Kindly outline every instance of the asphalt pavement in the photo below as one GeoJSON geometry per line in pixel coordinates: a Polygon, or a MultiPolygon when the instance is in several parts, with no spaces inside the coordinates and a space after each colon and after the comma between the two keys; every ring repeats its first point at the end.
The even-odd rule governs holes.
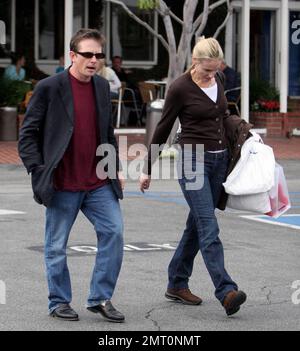
{"type": "Polygon", "coordinates": [[[248,299],[239,312],[231,317],[227,317],[223,308],[214,296],[214,289],[200,254],[196,258],[190,284],[191,291],[202,297],[204,303],[199,306],[188,306],[166,300],[164,296],[167,283],[167,267],[184,227],[188,209],[176,180],[153,180],[150,190],[143,195],[138,191],[137,182],[128,180],[124,199],[121,203],[124,215],[125,231],[124,261],[116,290],[112,300],[115,307],[125,314],[127,321],[123,324],[108,323],[99,316],[91,313],[85,309],[91,273],[94,265],[96,236],[91,225],[81,213],[73,228],[68,245],[68,262],[71,275],[73,294],[72,307],[79,313],[80,322],[64,322],[49,317],[47,309],[47,288],[44,270],[43,252],[44,232],[44,207],[33,202],[29,177],[21,165],[0,165],[0,330],[129,331],[182,331],[289,330],[300,330],[300,178],[300,161],[280,161],[284,167],[293,207],[279,220],[274,222],[256,217],[246,217],[254,214],[230,210],[217,212],[221,232],[220,237],[224,245],[226,267],[231,276],[248,295],[248,299]]]}

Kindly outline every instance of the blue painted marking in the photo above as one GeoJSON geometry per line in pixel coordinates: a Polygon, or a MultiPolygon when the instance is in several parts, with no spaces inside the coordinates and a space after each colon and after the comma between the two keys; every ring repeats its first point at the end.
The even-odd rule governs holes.
{"type": "Polygon", "coordinates": [[[291,202],[295,203],[299,203],[300,202],[300,198],[294,198],[292,197],[290,198],[291,202]]]}
{"type": "MultiPolygon", "coordinates": [[[[147,191],[143,194],[142,192],[138,191],[128,191],[124,192],[124,197],[127,198],[143,198],[149,200],[161,202],[166,203],[174,203],[180,205],[187,206],[187,204],[184,198],[182,193],[178,192],[155,192],[147,191]]],[[[298,205],[300,201],[300,197],[297,196],[297,194],[300,195],[300,192],[289,192],[290,196],[291,204],[292,204],[291,209],[299,209],[300,207],[299,205],[298,205]]]]}

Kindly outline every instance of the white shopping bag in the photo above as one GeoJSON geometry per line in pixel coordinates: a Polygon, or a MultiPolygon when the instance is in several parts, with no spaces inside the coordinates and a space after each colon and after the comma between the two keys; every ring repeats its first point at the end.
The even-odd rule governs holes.
{"type": "Polygon", "coordinates": [[[233,195],[247,195],[268,192],[274,184],[275,160],[273,150],[270,146],[263,144],[263,143],[260,137],[257,133],[252,132],[253,136],[246,140],[241,149],[241,157],[232,171],[227,178],[225,183],[223,183],[226,193],[233,195]]]}
{"type": "Polygon", "coordinates": [[[268,191],[263,193],[254,194],[246,195],[230,195],[228,196],[227,207],[234,209],[253,212],[262,214],[266,214],[270,212],[271,211],[271,207],[270,202],[269,195],[268,191]]]}
{"type": "Polygon", "coordinates": [[[276,163],[275,172],[275,183],[269,192],[271,211],[266,214],[274,218],[277,218],[288,210],[291,206],[288,190],[287,184],[282,166],[276,163]]]}

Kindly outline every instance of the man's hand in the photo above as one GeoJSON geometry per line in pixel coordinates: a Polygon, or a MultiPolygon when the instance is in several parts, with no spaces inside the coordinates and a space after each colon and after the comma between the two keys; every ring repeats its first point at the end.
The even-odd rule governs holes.
{"type": "Polygon", "coordinates": [[[151,180],[151,176],[147,175],[143,173],[142,172],[139,178],[140,191],[141,190],[144,194],[144,190],[147,190],[149,188],[151,180]]]}

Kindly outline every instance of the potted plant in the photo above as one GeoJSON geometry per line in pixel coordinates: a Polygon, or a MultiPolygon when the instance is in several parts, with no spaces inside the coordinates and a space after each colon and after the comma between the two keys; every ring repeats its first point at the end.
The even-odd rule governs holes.
{"type": "Polygon", "coordinates": [[[270,112],[279,111],[280,104],[279,103],[279,93],[277,89],[269,82],[264,80],[259,80],[255,79],[250,81],[250,99],[251,111],[259,111],[270,112]]]}
{"type": "Polygon", "coordinates": [[[251,108],[250,117],[250,122],[254,124],[255,128],[266,128],[268,136],[282,136],[284,132],[283,129],[283,115],[279,111],[280,106],[279,99],[279,92],[270,82],[262,80],[255,79],[250,81],[250,104],[251,108]]]}
{"type": "Polygon", "coordinates": [[[16,81],[3,78],[0,81],[0,141],[10,141],[18,139],[18,111],[20,103],[23,101],[24,97],[29,90],[31,90],[31,85],[23,81],[16,81]]]}

